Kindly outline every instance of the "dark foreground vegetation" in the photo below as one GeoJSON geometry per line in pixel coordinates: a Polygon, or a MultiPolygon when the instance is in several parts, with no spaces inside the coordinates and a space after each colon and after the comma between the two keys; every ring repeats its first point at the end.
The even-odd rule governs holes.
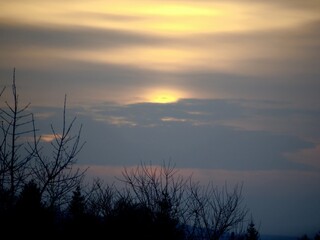
{"type": "MultiPolygon", "coordinates": [[[[11,101],[1,101],[0,106],[0,226],[1,236],[44,238],[52,239],[69,236],[74,238],[81,237],[112,239],[177,239],[206,239],[211,240],[222,239],[260,239],[259,234],[252,219],[247,221],[248,209],[243,205],[242,185],[217,187],[213,183],[203,186],[193,181],[191,177],[182,177],[170,162],[158,167],[142,163],[137,167],[128,169],[124,168],[118,184],[105,184],[101,179],[96,179],[89,183],[85,179],[86,170],[77,167],[77,156],[84,146],[81,140],[81,126],[75,130],[75,118],[68,121],[66,114],[66,99],[63,108],[61,130],[51,126],[53,137],[51,144],[51,154],[45,155],[44,147],[38,132],[33,115],[29,110],[29,105],[20,106],[15,81],[15,72],[13,72],[12,95],[11,101]]],[[[0,96],[8,89],[2,89],[0,96]]]]}

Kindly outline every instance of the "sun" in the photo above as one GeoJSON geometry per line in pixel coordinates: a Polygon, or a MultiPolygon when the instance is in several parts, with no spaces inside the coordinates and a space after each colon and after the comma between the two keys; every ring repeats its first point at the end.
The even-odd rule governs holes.
{"type": "Polygon", "coordinates": [[[151,102],[156,103],[170,103],[175,102],[179,99],[176,97],[171,95],[165,94],[161,94],[157,96],[155,96],[152,100],[151,98],[151,102]]]}
{"type": "Polygon", "coordinates": [[[147,102],[163,104],[172,103],[177,102],[180,98],[184,97],[183,96],[180,92],[175,90],[161,89],[157,89],[149,92],[146,97],[147,101],[147,102]]]}

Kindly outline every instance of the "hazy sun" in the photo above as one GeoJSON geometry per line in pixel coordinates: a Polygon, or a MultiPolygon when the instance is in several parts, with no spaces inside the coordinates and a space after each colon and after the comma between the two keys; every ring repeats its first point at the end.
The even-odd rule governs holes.
{"type": "Polygon", "coordinates": [[[162,95],[156,96],[152,99],[151,98],[151,102],[158,103],[168,103],[175,102],[179,99],[174,96],[165,94],[160,94],[162,95]]]}
{"type": "Polygon", "coordinates": [[[179,99],[183,97],[181,93],[177,91],[173,90],[156,89],[158,90],[153,90],[148,93],[146,97],[147,101],[153,103],[161,103],[161,104],[177,102],[179,99]]]}

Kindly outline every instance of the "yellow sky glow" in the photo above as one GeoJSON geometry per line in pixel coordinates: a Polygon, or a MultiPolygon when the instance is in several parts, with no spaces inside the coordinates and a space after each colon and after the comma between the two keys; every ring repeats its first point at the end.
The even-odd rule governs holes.
{"type": "Polygon", "coordinates": [[[25,23],[36,24],[49,24],[98,27],[103,28],[112,28],[147,32],[155,34],[189,34],[209,32],[249,31],[269,28],[271,29],[292,26],[302,22],[318,18],[317,11],[307,13],[301,10],[286,8],[275,8],[271,5],[260,3],[253,3],[247,4],[239,2],[212,3],[207,1],[182,2],[160,1],[132,1],[126,0],[112,1],[79,1],[75,2],[71,1],[44,1],[35,0],[31,1],[9,1],[1,4],[2,12],[2,18],[17,22],[21,21],[25,23]]]}
{"type": "MultiPolygon", "coordinates": [[[[61,60],[85,62],[106,65],[111,64],[140,69],[154,70],[158,72],[183,72],[187,70],[206,71],[216,71],[237,74],[251,75],[275,72],[277,66],[273,66],[272,72],[267,67],[252,66],[251,62],[279,59],[283,58],[298,59],[306,53],[298,52],[300,48],[290,47],[290,39],[284,46],[277,42],[265,42],[263,38],[259,38],[259,32],[266,35],[270,32],[283,32],[292,29],[300,29],[303,24],[320,19],[319,12],[319,7],[311,8],[286,7],[280,4],[266,2],[226,1],[217,2],[200,0],[186,1],[141,0],[137,1],[126,0],[110,1],[95,0],[91,1],[75,1],[17,0],[0,2],[1,16],[0,23],[31,27],[37,26],[52,34],[61,29],[66,29],[56,33],[63,35],[56,38],[63,40],[64,32],[68,32],[67,38],[77,36],[78,31],[98,32],[97,37],[108,36],[116,30],[111,47],[108,38],[103,46],[104,39],[93,39],[99,42],[98,46],[84,38],[83,45],[69,47],[62,44],[55,44],[55,37],[48,45],[32,44],[12,48],[2,47],[3,66],[22,66],[26,68],[39,67],[46,69],[59,64],[61,60]],[[249,37],[253,35],[258,36],[256,40],[249,37]],[[234,36],[241,41],[236,43],[234,36]],[[120,44],[114,44],[119,38],[120,44]]],[[[180,96],[169,94],[154,94],[140,97],[155,102],[175,102],[180,96]]]]}
{"type": "Polygon", "coordinates": [[[144,96],[146,102],[156,103],[163,104],[176,102],[180,99],[185,97],[187,95],[181,91],[176,90],[172,88],[165,87],[163,88],[158,88],[147,90],[144,96]]]}

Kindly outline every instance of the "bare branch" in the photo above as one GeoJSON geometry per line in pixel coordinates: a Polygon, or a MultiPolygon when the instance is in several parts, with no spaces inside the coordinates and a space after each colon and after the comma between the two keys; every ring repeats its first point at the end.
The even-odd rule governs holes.
{"type": "Polygon", "coordinates": [[[200,234],[207,239],[219,239],[224,234],[230,230],[235,228],[244,221],[248,211],[246,207],[242,206],[243,201],[242,192],[242,185],[235,185],[233,189],[229,192],[227,184],[221,188],[213,185],[213,183],[209,183],[206,187],[201,187],[198,185],[193,185],[190,190],[191,194],[189,205],[194,222],[197,228],[203,230],[200,234]]]}
{"type": "Polygon", "coordinates": [[[73,189],[79,185],[83,178],[86,170],[74,169],[74,165],[77,161],[77,156],[82,149],[85,143],[80,144],[82,124],[75,136],[70,136],[75,122],[75,117],[67,126],[66,117],[66,96],[64,102],[61,134],[56,131],[51,123],[51,128],[54,138],[53,142],[51,142],[53,156],[51,158],[42,156],[41,151],[36,143],[36,154],[35,154],[38,164],[35,173],[39,177],[39,182],[41,195],[48,199],[48,205],[62,205],[66,203],[68,199],[68,195],[73,189]]]}

